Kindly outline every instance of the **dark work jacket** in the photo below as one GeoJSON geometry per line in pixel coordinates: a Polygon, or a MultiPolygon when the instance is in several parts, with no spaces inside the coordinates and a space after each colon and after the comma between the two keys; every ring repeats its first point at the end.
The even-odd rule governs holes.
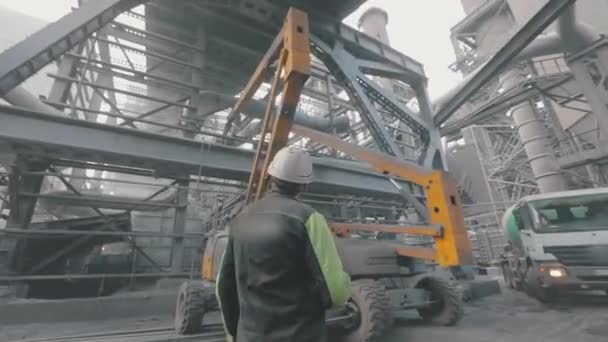
{"type": "Polygon", "coordinates": [[[348,275],[344,273],[330,230],[323,216],[307,205],[287,196],[269,192],[263,199],[257,201],[244,210],[231,225],[229,239],[217,280],[217,293],[226,330],[239,342],[326,342],[325,310],[333,306],[343,305],[350,296],[350,283],[348,275]]]}

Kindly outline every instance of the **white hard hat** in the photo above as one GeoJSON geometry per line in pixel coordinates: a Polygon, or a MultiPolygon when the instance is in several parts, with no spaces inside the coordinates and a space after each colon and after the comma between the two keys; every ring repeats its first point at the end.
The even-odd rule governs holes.
{"type": "Polygon", "coordinates": [[[300,184],[308,184],[312,182],[312,162],[308,153],[301,149],[295,147],[289,146],[278,151],[271,163],[268,169],[268,174],[275,178],[288,182],[300,184]]]}

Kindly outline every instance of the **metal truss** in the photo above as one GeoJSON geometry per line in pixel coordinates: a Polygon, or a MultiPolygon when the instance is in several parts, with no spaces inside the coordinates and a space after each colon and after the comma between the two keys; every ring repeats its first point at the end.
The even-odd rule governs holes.
{"type": "MultiPolygon", "coordinates": [[[[272,1],[238,1],[227,4],[216,1],[87,1],[79,9],[0,55],[0,94],[4,95],[25,79],[52,61],[58,61],[58,71],[50,76],[53,81],[51,93],[43,101],[54,109],[53,115],[5,106],[0,106],[0,140],[3,156],[22,158],[26,163],[41,162],[45,168],[25,171],[38,180],[54,179],[71,191],[61,193],[43,192],[32,182],[20,191],[20,201],[10,201],[11,221],[18,213],[23,220],[13,222],[5,233],[20,239],[42,233],[35,227],[26,233],[37,198],[61,204],[94,207],[104,215],[106,209],[175,211],[173,231],[161,233],[135,232],[127,235],[111,229],[96,230],[88,234],[77,234],[83,242],[91,236],[160,237],[171,239],[173,265],[160,265],[161,273],[136,273],[132,276],[183,275],[185,240],[191,233],[184,231],[187,207],[196,208],[211,223],[219,206],[225,210],[235,192],[224,190],[248,179],[253,151],[235,147],[255,143],[254,136],[223,136],[229,117],[224,105],[208,101],[203,92],[210,90],[233,96],[237,94],[266,49],[287,8],[272,1]],[[111,195],[83,191],[83,187],[96,182],[127,182],[128,177],[157,177],[175,180],[176,184],[168,186],[178,193],[173,203],[160,203],[144,198],[131,200],[111,195]],[[129,9],[143,2],[147,5],[145,15],[129,9]],[[202,21],[212,23],[231,23],[230,30],[216,30],[227,25],[201,25],[202,21]],[[207,177],[222,179],[219,183],[205,182],[207,177]],[[167,19],[173,15],[184,20],[177,23],[167,19]],[[117,173],[106,180],[102,172],[117,173]],[[60,171],[72,167],[71,174],[60,171]]],[[[399,133],[414,136],[422,147],[416,162],[427,166],[437,151],[439,134],[430,122],[430,108],[421,64],[389,47],[311,8],[318,56],[328,58],[330,66],[316,65],[312,67],[311,81],[303,91],[302,108],[315,115],[333,120],[340,114],[348,116],[354,124],[342,138],[398,155],[403,148],[416,149],[395,139],[399,133]],[[406,83],[417,91],[420,113],[413,112],[369,77],[383,77],[406,83]],[[350,99],[336,96],[346,88],[350,99]],[[412,128],[412,132],[394,124],[399,122],[412,128]]],[[[372,216],[390,225],[399,219],[397,206],[402,194],[386,177],[357,162],[330,158],[336,152],[311,145],[322,153],[314,158],[316,182],[311,188],[310,203],[330,212],[339,221],[354,217],[349,208],[358,207],[358,222],[372,216]],[[317,196],[336,196],[321,199],[317,196]]],[[[239,131],[255,123],[255,118],[241,117],[233,129],[239,131]]],[[[346,14],[351,2],[333,1],[336,11],[346,14]]],[[[420,196],[420,189],[399,181],[398,186],[420,196]]],[[[40,275],[24,274],[19,279],[42,279],[40,275]]],[[[70,250],[62,250],[52,257],[59,258],[70,250]]],[[[123,186],[140,187],[136,180],[123,186]]],[[[294,137],[294,143],[305,143],[301,137],[294,137]]],[[[154,255],[149,258],[158,263],[154,255]]]]}
{"type": "Polygon", "coordinates": [[[527,158],[521,141],[518,136],[516,131],[509,126],[471,126],[473,140],[488,184],[489,189],[493,198],[492,202],[513,202],[526,195],[536,192],[537,187],[533,176],[528,164],[527,158]]]}
{"type": "Polygon", "coordinates": [[[490,98],[474,107],[473,110],[464,117],[455,117],[447,122],[440,130],[442,136],[452,136],[460,133],[462,129],[473,124],[482,124],[487,122],[497,115],[503,115],[512,107],[529,99],[546,93],[567,83],[572,81],[572,76],[569,72],[564,74],[536,76],[525,80],[512,89],[505,89],[500,93],[494,92],[490,98]]]}
{"type": "MultiPolygon", "coordinates": [[[[324,62],[332,74],[336,76],[338,82],[343,85],[349,96],[358,106],[362,119],[380,151],[402,157],[400,150],[395,141],[394,137],[390,135],[385,127],[387,120],[396,120],[402,122],[413,130],[419,137],[422,144],[419,163],[428,166],[424,161],[431,143],[432,131],[436,130],[424,120],[424,116],[412,113],[399,103],[395,98],[369,78],[365,73],[387,76],[386,70],[381,63],[370,63],[365,60],[359,60],[352,55],[339,43],[332,47],[318,37],[313,36],[313,53],[324,62]],[[383,109],[383,114],[380,114],[379,108],[383,109]]],[[[418,94],[419,99],[426,96],[426,93],[418,94]]],[[[391,76],[399,78],[398,73],[394,72],[391,76]]]]}
{"type": "Polygon", "coordinates": [[[97,0],[87,2],[78,10],[47,26],[42,30],[30,36],[23,41],[0,54],[0,95],[3,95],[53,61],[59,58],[62,54],[75,47],[93,33],[103,27],[121,13],[143,2],[136,0],[97,0]]]}
{"type": "MultiPolygon", "coordinates": [[[[52,160],[83,161],[102,164],[120,165],[137,169],[147,169],[159,177],[180,178],[188,174],[198,174],[201,167],[203,175],[217,178],[243,181],[248,179],[253,155],[252,151],[221,145],[204,143],[136,130],[63,117],[47,115],[10,107],[0,106],[0,117],[4,124],[0,128],[0,141],[9,145],[13,153],[48,158],[52,160]]],[[[314,158],[318,187],[316,191],[368,194],[373,193],[388,196],[398,196],[398,191],[382,176],[376,174],[360,163],[322,158],[314,158]]]]}
{"type": "Polygon", "coordinates": [[[466,84],[451,96],[447,103],[443,104],[434,115],[434,123],[438,126],[442,124],[454,113],[474,95],[477,91],[491,80],[509,63],[512,58],[516,56],[545,29],[562,13],[567,9],[574,4],[576,0],[553,0],[546,3],[530,20],[509,39],[501,49],[479,68],[466,84]]]}

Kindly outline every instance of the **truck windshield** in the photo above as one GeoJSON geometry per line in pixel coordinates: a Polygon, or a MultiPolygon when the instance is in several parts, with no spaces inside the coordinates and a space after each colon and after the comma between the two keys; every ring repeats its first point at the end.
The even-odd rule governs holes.
{"type": "Polygon", "coordinates": [[[544,233],[563,231],[579,231],[608,230],[608,194],[599,194],[597,195],[575,196],[542,200],[538,200],[529,202],[534,222],[534,227],[537,232],[544,233]]]}

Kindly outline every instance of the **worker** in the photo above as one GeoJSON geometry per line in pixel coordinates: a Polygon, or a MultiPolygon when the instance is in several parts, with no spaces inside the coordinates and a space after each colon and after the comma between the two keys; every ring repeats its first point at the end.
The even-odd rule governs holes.
{"type": "Polygon", "coordinates": [[[332,235],[324,217],[311,207],[299,201],[297,197],[313,179],[311,157],[304,151],[294,147],[285,147],[278,152],[268,168],[270,190],[264,197],[245,208],[231,224],[228,243],[217,279],[216,291],[226,330],[232,339],[238,342],[326,342],[325,311],[330,308],[344,305],[350,296],[350,279],[343,269],[332,235]]]}

